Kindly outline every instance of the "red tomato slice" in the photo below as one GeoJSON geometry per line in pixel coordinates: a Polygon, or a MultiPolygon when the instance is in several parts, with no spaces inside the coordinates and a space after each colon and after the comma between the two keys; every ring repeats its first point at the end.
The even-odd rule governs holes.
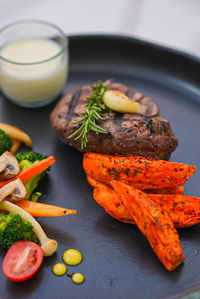
{"type": "Polygon", "coordinates": [[[37,272],[41,265],[43,258],[43,251],[39,245],[33,242],[29,241],[22,240],[17,242],[10,247],[5,256],[2,267],[4,275],[9,279],[13,281],[18,282],[26,280],[30,278],[37,272]]]}

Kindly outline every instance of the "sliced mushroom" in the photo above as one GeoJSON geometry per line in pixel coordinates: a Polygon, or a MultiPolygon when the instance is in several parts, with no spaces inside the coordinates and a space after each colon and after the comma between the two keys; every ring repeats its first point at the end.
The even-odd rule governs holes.
{"type": "Polygon", "coordinates": [[[0,203],[0,209],[13,213],[18,214],[22,217],[22,219],[31,223],[33,227],[33,232],[35,233],[41,244],[41,245],[42,250],[43,248],[44,256],[49,256],[56,252],[57,248],[57,241],[48,238],[41,226],[30,214],[21,208],[14,204],[6,200],[4,202],[0,203]]]}
{"type": "Polygon", "coordinates": [[[20,179],[17,179],[7,184],[3,187],[0,190],[0,202],[1,202],[6,199],[10,201],[18,201],[26,198],[27,194],[27,192],[26,188],[20,179]]]}
{"type": "Polygon", "coordinates": [[[9,179],[14,177],[20,172],[20,168],[17,160],[10,152],[6,151],[0,157],[0,180],[4,180],[9,179]]]}

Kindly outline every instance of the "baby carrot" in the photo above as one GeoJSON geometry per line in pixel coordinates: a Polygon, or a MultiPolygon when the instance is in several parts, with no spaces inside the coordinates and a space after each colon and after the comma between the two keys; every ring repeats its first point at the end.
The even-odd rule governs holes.
{"type": "Polygon", "coordinates": [[[56,160],[55,159],[53,156],[51,156],[41,161],[36,162],[27,168],[23,169],[18,175],[13,178],[9,180],[0,181],[0,188],[1,188],[8,183],[19,178],[24,183],[25,183],[29,180],[35,176],[48,168],[53,164],[54,164],[56,160]]]}
{"type": "Polygon", "coordinates": [[[15,202],[15,204],[29,213],[33,216],[36,217],[52,217],[65,216],[71,214],[76,214],[76,210],[65,209],[65,208],[60,207],[46,204],[33,202],[26,200],[22,200],[18,202],[15,202]]]}

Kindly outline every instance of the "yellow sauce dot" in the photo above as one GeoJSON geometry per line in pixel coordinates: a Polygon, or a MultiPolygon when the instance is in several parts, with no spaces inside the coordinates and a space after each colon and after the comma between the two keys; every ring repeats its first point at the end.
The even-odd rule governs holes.
{"type": "Polygon", "coordinates": [[[55,264],[52,269],[53,273],[58,276],[62,276],[63,275],[67,272],[67,268],[64,264],[60,263],[56,264],[55,264]]]}
{"type": "Polygon", "coordinates": [[[72,276],[72,281],[76,284],[80,284],[84,282],[85,278],[83,274],[79,273],[74,273],[72,276]]]}
{"type": "Polygon", "coordinates": [[[72,249],[68,249],[70,250],[65,251],[63,255],[63,261],[67,264],[73,266],[80,264],[82,261],[82,255],[78,250],[72,249]]]}

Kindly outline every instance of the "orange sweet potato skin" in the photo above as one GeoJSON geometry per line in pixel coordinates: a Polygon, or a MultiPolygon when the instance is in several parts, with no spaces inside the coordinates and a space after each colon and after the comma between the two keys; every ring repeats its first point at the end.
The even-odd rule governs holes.
{"type": "Polygon", "coordinates": [[[149,242],[152,248],[157,255],[160,260],[169,271],[172,271],[178,266],[182,263],[185,258],[181,247],[179,237],[170,216],[158,205],[153,202],[147,195],[140,190],[136,189],[132,187],[116,181],[111,181],[111,185],[115,190],[122,198],[124,204],[130,213],[137,225],[140,231],[142,232],[149,242]]]}
{"type": "MultiPolygon", "coordinates": [[[[164,194],[179,195],[183,195],[184,193],[184,187],[180,186],[175,186],[175,187],[159,189],[152,189],[142,190],[146,193],[151,194],[164,194]]],[[[90,185],[95,188],[101,187],[106,185],[102,183],[97,181],[93,178],[89,176],[87,176],[87,180],[90,185]]]]}
{"type": "Polygon", "coordinates": [[[187,179],[193,175],[197,167],[180,163],[165,161],[156,161],[135,156],[136,157],[122,157],[118,156],[104,155],[97,153],[85,153],[83,161],[83,166],[85,171],[87,175],[93,178],[98,181],[102,182],[109,185],[111,180],[116,180],[122,182],[139,189],[158,189],[172,187],[182,185],[187,181],[187,179]]]}
{"type": "Polygon", "coordinates": [[[89,176],[87,176],[87,180],[90,185],[95,188],[103,188],[107,186],[105,184],[95,180],[95,179],[89,176]]]}
{"type": "Polygon", "coordinates": [[[170,195],[152,194],[148,194],[149,198],[159,205],[170,214],[174,224],[177,228],[187,227],[195,225],[199,223],[200,223],[200,198],[195,197],[191,196],[175,195],[170,195]]]}
{"type": "Polygon", "coordinates": [[[160,189],[149,189],[143,190],[145,193],[150,194],[158,194],[179,195],[184,195],[184,187],[180,186],[173,186],[175,187],[171,187],[160,189]]]}
{"type": "Polygon", "coordinates": [[[96,202],[104,208],[106,212],[114,218],[122,222],[126,223],[135,224],[135,223],[128,210],[124,205],[124,204],[120,196],[112,189],[111,188],[104,185],[104,187],[100,186],[102,187],[95,188],[93,192],[93,196],[96,202]]]}
{"type": "MultiPolygon", "coordinates": [[[[147,196],[156,203],[160,205],[170,216],[174,224],[177,228],[189,227],[200,223],[200,199],[196,197],[179,195],[173,196],[175,195],[150,194],[147,196]]],[[[108,214],[117,219],[123,222],[128,223],[135,224],[130,214],[127,209],[124,205],[121,196],[108,186],[102,184],[97,186],[94,190],[93,194],[95,201],[105,209],[108,214]]]]}

